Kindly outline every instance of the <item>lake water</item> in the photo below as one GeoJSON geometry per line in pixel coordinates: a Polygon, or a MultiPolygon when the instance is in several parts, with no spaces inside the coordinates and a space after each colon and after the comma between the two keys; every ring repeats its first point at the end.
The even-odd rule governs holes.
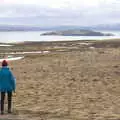
{"type": "Polygon", "coordinates": [[[23,31],[17,31],[15,32],[0,32],[0,42],[5,43],[17,42],[30,41],[60,41],[75,40],[96,40],[111,39],[120,38],[120,31],[101,31],[99,32],[108,33],[112,33],[116,36],[41,36],[39,35],[45,32],[48,32],[46,31],[31,31],[27,32],[23,31]]]}

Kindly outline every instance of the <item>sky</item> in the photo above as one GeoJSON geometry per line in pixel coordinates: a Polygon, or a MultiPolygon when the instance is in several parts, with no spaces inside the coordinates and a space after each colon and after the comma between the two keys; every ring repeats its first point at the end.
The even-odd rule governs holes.
{"type": "Polygon", "coordinates": [[[25,25],[44,26],[58,26],[64,25],[87,26],[104,24],[111,24],[120,23],[120,0],[0,0],[0,24],[5,25],[3,24],[12,25],[25,25]]]}

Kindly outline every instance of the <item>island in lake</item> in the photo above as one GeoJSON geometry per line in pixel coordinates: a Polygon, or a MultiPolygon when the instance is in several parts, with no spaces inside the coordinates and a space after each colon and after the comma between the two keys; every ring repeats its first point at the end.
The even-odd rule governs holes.
{"type": "Polygon", "coordinates": [[[114,36],[114,35],[110,33],[106,33],[98,32],[90,30],[64,30],[60,31],[57,31],[47,32],[40,35],[52,35],[65,36],[114,36]]]}

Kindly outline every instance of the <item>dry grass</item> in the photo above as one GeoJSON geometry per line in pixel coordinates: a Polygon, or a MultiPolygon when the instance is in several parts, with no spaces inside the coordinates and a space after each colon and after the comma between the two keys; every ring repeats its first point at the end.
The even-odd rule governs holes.
{"type": "MultiPolygon", "coordinates": [[[[84,51],[83,51],[79,45],[77,50],[72,50],[65,52],[54,52],[44,55],[26,55],[25,59],[19,61],[11,62],[10,65],[17,79],[17,89],[13,99],[14,99],[14,106],[15,114],[21,116],[26,116],[30,119],[47,120],[119,120],[120,118],[120,58],[120,47],[115,48],[113,47],[101,47],[94,49],[90,50],[87,46],[84,51]]],[[[98,42],[94,44],[99,44],[98,42]]]]}

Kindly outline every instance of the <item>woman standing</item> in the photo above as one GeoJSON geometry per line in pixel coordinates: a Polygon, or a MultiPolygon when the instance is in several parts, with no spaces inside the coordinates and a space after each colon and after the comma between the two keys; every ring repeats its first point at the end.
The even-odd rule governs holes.
{"type": "Polygon", "coordinates": [[[2,65],[2,67],[0,71],[0,85],[1,99],[1,114],[4,114],[4,107],[5,95],[7,92],[8,104],[8,113],[11,113],[12,99],[12,92],[15,91],[16,84],[15,80],[16,82],[15,78],[12,73],[8,66],[8,64],[6,60],[3,60],[2,65]]]}

